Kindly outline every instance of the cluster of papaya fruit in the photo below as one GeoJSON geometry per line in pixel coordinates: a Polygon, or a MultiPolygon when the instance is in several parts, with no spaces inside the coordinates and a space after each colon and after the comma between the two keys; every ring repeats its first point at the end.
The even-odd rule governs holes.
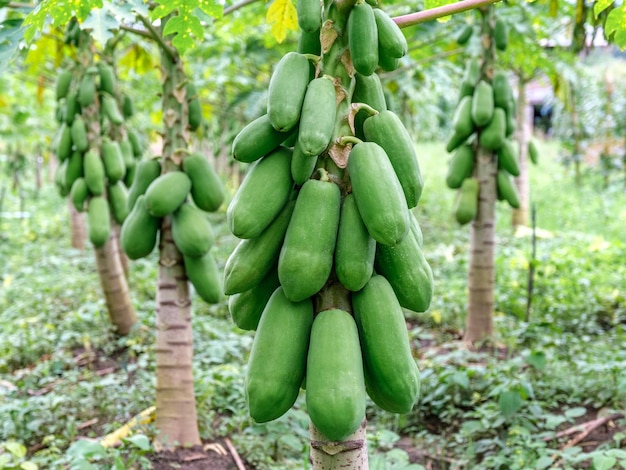
{"type": "MultiPolygon", "coordinates": [[[[449,188],[459,190],[456,201],[454,212],[457,221],[461,224],[469,223],[476,217],[479,191],[479,181],[474,175],[476,156],[479,147],[494,154],[497,159],[498,168],[497,177],[497,189],[498,199],[507,201],[513,208],[520,208],[519,198],[511,177],[519,176],[520,172],[517,160],[517,147],[512,139],[515,131],[516,119],[516,102],[506,74],[502,71],[496,71],[490,77],[484,70],[485,61],[478,58],[474,58],[468,62],[461,85],[460,96],[452,121],[453,131],[447,143],[446,151],[454,153],[450,162],[445,182],[449,188]]],[[[490,33],[497,50],[504,51],[508,43],[508,28],[502,19],[497,19],[490,33]]],[[[471,36],[474,27],[468,24],[457,38],[457,42],[465,45],[471,36]]]]}
{"type": "Polygon", "coordinates": [[[131,260],[148,256],[156,245],[163,218],[171,215],[171,232],[174,243],[183,256],[184,264],[188,278],[201,298],[210,303],[217,303],[222,297],[221,277],[210,249],[216,239],[206,212],[214,212],[222,205],[225,195],[221,181],[206,158],[199,154],[188,154],[182,160],[181,170],[162,172],[162,167],[158,158],[149,159],[139,163],[133,183],[128,192],[127,209],[129,213],[122,226],[120,237],[121,247],[131,260]]]}
{"type": "Polygon", "coordinates": [[[56,85],[57,111],[56,118],[60,126],[53,142],[53,148],[60,162],[55,175],[55,182],[62,197],[69,196],[76,209],[81,212],[87,210],[89,240],[97,247],[103,246],[109,238],[111,227],[111,216],[120,225],[127,215],[127,187],[132,181],[137,162],[143,154],[143,147],[137,134],[127,127],[119,133],[125,137],[118,141],[108,137],[109,132],[104,132],[107,126],[119,128],[133,113],[133,103],[127,95],[120,106],[116,98],[116,79],[113,69],[105,62],[83,69],[64,69],[58,75],[56,85]],[[95,116],[89,114],[94,111],[99,114],[95,116]]]}
{"type": "MultiPolygon", "coordinates": [[[[346,88],[339,78],[324,74],[322,61],[311,56],[320,50],[321,3],[317,0],[298,1],[298,15],[303,31],[298,52],[288,52],[277,64],[269,82],[267,113],[244,127],[233,141],[234,159],[252,164],[228,207],[227,219],[231,232],[241,240],[225,264],[224,287],[233,321],[243,329],[256,330],[246,376],[246,392],[250,415],[258,423],[280,418],[294,403],[301,388],[306,389],[307,410],[315,427],[330,440],[342,440],[357,429],[365,417],[366,393],[380,408],[398,413],[409,412],[418,398],[420,385],[419,372],[412,354],[402,308],[423,312],[429,307],[433,286],[432,272],[421,250],[422,232],[411,210],[420,200],[423,182],[412,140],[398,116],[387,110],[382,86],[374,70],[389,46],[375,20],[382,16],[365,3],[355,4],[346,21],[352,65],[344,64],[352,83],[346,88]],[[360,109],[362,121],[347,126],[348,116],[339,114],[338,109],[360,109]],[[349,153],[342,167],[332,155],[331,148],[344,143],[349,153]],[[338,136],[336,129],[350,130],[338,136]],[[340,108],[344,98],[349,105],[340,108]]],[[[394,34],[396,57],[406,52],[406,41],[398,29],[394,34]]],[[[324,49],[332,54],[333,44],[324,49]]]]}

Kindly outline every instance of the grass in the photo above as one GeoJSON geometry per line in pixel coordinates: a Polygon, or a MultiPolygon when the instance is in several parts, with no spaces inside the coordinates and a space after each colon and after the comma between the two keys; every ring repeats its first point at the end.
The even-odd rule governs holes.
{"type": "MultiPolygon", "coordinates": [[[[531,246],[529,236],[515,236],[510,227],[510,210],[500,203],[497,210],[496,309],[496,349],[468,351],[457,341],[464,326],[469,229],[455,224],[451,210],[454,194],[443,185],[448,157],[438,143],[418,146],[426,192],[416,212],[424,233],[424,252],[435,273],[436,289],[430,311],[420,314],[406,312],[423,380],[420,405],[407,416],[392,415],[368,405],[368,433],[371,469],[420,469],[419,463],[409,467],[409,455],[420,449],[419,462],[435,462],[435,468],[546,468],[560,457],[570,469],[583,465],[606,469],[609,463],[625,461],[619,450],[625,436],[622,428],[592,449],[579,444],[564,452],[554,432],[601,410],[626,409],[626,354],[623,347],[626,337],[625,246],[626,198],[621,181],[603,190],[600,177],[589,171],[581,188],[558,163],[558,145],[542,142],[540,165],[529,169],[538,225],[547,235],[537,240],[536,277],[530,321],[524,321],[531,246]],[[401,438],[410,443],[410,449],[398,446],[401,438]]],[[[65,468],[72,460],[71,444],[80,436],[99,437],[111,431],[154,402],[154,374],[153,336],[156,275],[156,256],[132,264],[130,287],[142,327],[122,340],[112,335],[100,293],[92,250],[81,251],[70,249],[66,207],[50,185],[36,198],[25,199],[26,218],[9,218],[21,205],[16,193],[7,192],[0,225],[0,413],[0,468],[65,468]],[[85,363],[77,356],[88,352],[115,365],[114,371],[102,375],[97,360],[85,363]]],[[[305,469],[308,444],[308,423],[303,396],[283,418],[264,425],[254,425],[247,415],[242,381],[253,336],[234,327],[224,303],[210,306],[195,298],[193,309],[194,335],[194,375],[201,433],[207,440],[229,435],[244,459],[261,469],[305,469]]],[[[217,237],[214,253],[221,268],[236,242],[224,224],[224,213],[213,216],[217,237]]],[[[129,461],[141,446],[131,447],[110,457],[129,461]]],[[[153,430],[146,426],[141,431],[150,436],[153,430]]]]}

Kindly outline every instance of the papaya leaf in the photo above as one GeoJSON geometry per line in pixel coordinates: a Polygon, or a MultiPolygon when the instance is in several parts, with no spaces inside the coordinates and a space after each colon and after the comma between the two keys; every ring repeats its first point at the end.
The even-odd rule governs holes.
{"type": "Polygon", "coordinates": [[[607,8],[613,4],[615,2],[612,0],[597,0],[594,4],[593,9],[594,12],[594,16],[597,18],[599,15],[601,13],[607,8]]]}
{"type": "Polygon", "coordinates": [[[617,7],[610,12],[605,23],[605,35],[616,45],[622,50],[626,48],[626,4],[622,4],[621,6],[617,7]]]}
{"type": "Polygon", "coordinates": [[[84,21],[93,9],[103,7],[103,0],[84,0],[77,2],[50,0],[44,0],[25,17],[24,24],[25,28],[24,37],[27,43],[31,43],[37,31],[42,31],[47,23],[55,27],[65,26],[74,15],[80,23],[84,21]]]}
{"type": "MultiPolygon", "coordinates": [[[[431,9],[443,6],[448,4],[455,3],[456,0],[425,0],[424,5],[425,10],[431,9]]],[[[438,19],[437,21],[442,22],[447,22],[452,17],[448,15],[448,16],[443,17],[438,19]]]]}
{"type": "Polygon", "coordinates": [[[86,20],[81,25],[81,29],[85,30],[89,30],[91,35],[96,42],[104,46],[108,40],[114,36],[114,31],[119,30],[119,23],[109,12],[103,9],[97,8],[90,12],[86,20]]]}
{"type": "Polygon", "coordinates": [[[297,31],[298,27],[296,10],[294,5],[291,0],[274,0],[267,11],[266,18],[267,22],[271,24],[271,33],[278,43],[282,43],[285,39],[287,34],[287,30],[292,30],[297,31]]]}

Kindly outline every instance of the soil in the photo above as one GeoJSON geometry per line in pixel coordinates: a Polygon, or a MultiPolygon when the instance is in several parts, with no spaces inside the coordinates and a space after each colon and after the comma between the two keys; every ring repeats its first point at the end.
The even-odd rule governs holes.
{"type": "Polygon", "coordinates": [[[228,440],[221,440],[186,449],[178,449],[174,451],[160,452],[149,457],[153,470],[171,470],[175,469],[190,470],[251,470],[253,467],[241,460],[236,451],[228,440]],[[239,467],[236,459],[240,460],[239,467]]]}

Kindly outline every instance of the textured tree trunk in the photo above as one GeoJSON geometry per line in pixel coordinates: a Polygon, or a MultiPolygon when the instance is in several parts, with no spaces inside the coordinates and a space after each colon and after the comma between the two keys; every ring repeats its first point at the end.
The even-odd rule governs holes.
{"type": "Polygon", "coordinates": [[[352,434],[340,442],[329,441],[317,430],[313,424],[310,425],[310,439],[311,443],[310,452],[310,462],[313,469],[318,470],[366,470],[369,468],[368,461],[366,431],[366,421],[364,420],[359,428],[352,434]]]}
{"type": "Polygon", "coordinates": [[[86,231],[84,214],[77,211],[70,199],[67,199],[70,218],[70,229],[71,245],[72,247],[83,251],[85,248],[86,231]]]}
{"type": "MultiPolygon", "coordinates": [[[[475,176],[479,181],[479,189],[477,215],[471,225],[469,270],[468,279],[469,292],[468,301],[468,310],[464,340],[471,343],[482,340],[492,335],[493,329],[494,293],[495,281],[494,268],[495,246],[495,206],[497,199],[496,183],[497,169],[497,162],[493,152],[477,146],[475,176]]],[[[481,8],[482,17],[482,35],[481,40],[484,52],[483,76],[491,80],[495,58],[495,50],[491,35],[494,21],[493,6],[481,8]]]]}
{"type": "Polygon", "coordinates": [[[119,237],[120,237],[121,226],[113,220],[111,230],[111,238],[114,239],[115,243],[118,247],[118,253],[121,266],[123,274],[128,280],[129,272],[129,261],[128,257],[125,252],[121,249],[119,249],[120,245],[119,237]]]}
{"type": "Polygon", "coordinates": [[[119,249],[116,237],[110,237],[103,247],[95,248],[97,266],[101,284],[105,299],[110,319],[116,330],[116,333],[120,335],[127,335],[131,330],[137,319],[130,297],[127,283],[122,268],[120,261],[119,249]]]}
{"type": "Polygon", "coordinates": [[[519,146],[519,157],[518,162],[520,171],[520,175],[514,181],[519,195],[520,205],[520,209],[512,209],[512,222],[513,228],[521,225],[525,226],[529,226],[530,189],[528,155],[528,147],[532,134],[532,107],[528,105],[526,91],[527,81],[520,77],[518,91],[517,122],[516,139],[519,146]]]}
{"type": "Polygon", "coordinates": [[[477,215],[471,226],[470,248],[469,284],[468,313],[464,341],[475,342],[490,336],[493,332],[494,291],[495,283],[494,265],[495,249],[495,215],[497,166],[492,153],[479,148],[477,163],[477,177],[480,183],[478,208],[477,215]]]}
{"type": "MultiPolygon", "coordinates": [[[[171,217],[163,218],[160,232],[156,322],[156,426],[158,433],[156,440],[157,449],[170,449],[180,446],[191,446],[200,444],[193,380],[192,361],[193,354],[192,339],[191,306],[189,287],[182,256],[173,242],[171,231],[171,217]]],[[[175,171],[179,167],[188,145],[188,109],[184,91],[186,79],[181,58],[170,45],[169,52],[161,47],[162,86],[163,90],[163,116],[165,131],[163,140],[162,159],[162,172],[175,171]]]]}

